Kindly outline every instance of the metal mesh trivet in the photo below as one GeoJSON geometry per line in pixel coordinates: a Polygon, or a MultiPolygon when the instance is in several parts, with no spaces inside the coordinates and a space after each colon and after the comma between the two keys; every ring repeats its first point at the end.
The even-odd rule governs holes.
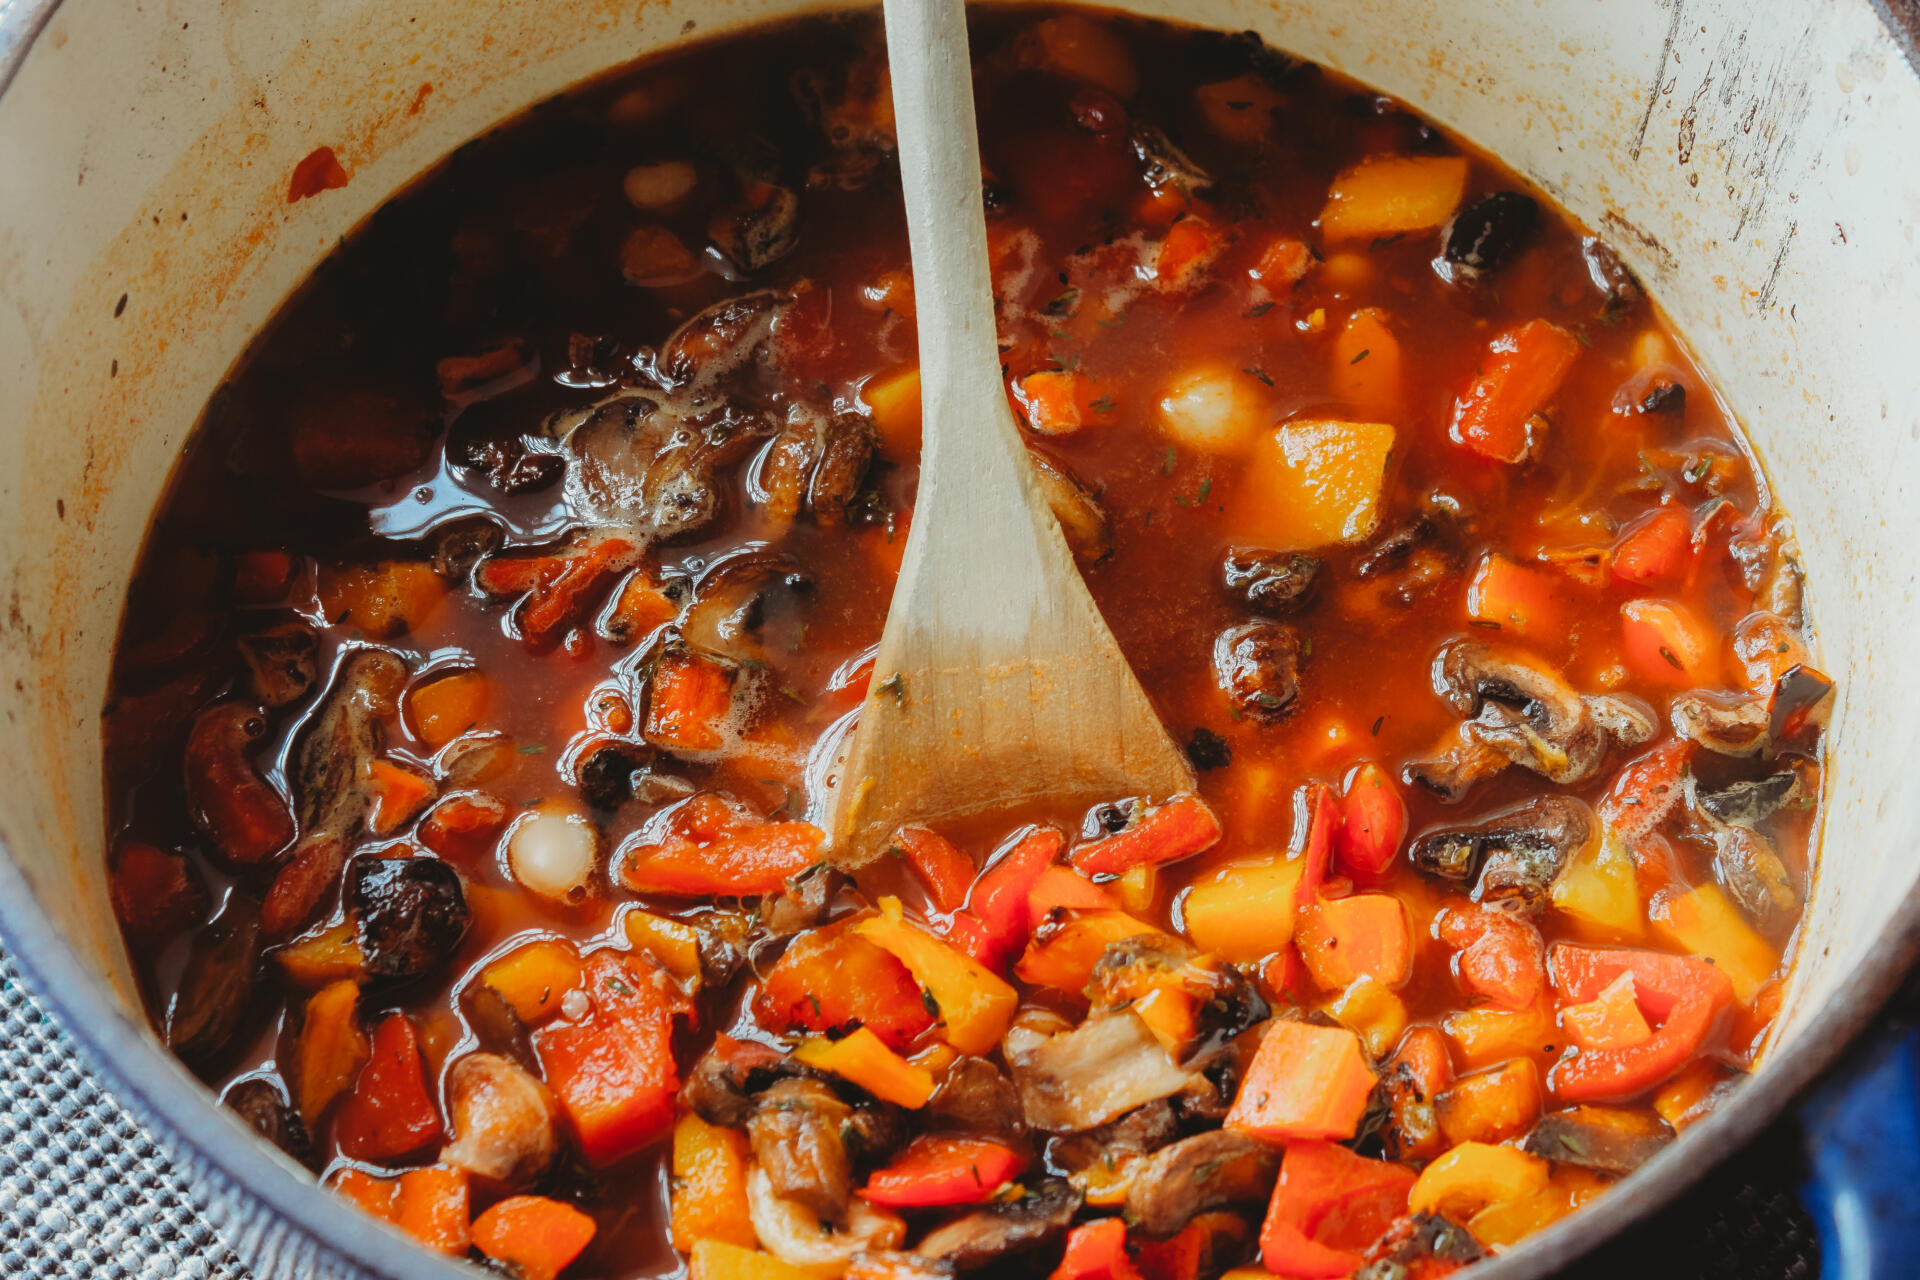
{"type": "MultiPolygon", "coordinates": [[[[201,1213],[180,1173],[122,1106],[100,1090],[80,1066],[73,1044],[22,986],[10,959],[0,950],[0,1276],[100,1280],[248,1280],[248,1273],[201,1213]]],[[[1614,1280],[1629,1274],[1656,1280],[1818,1280],[1818,1236],[1793,1192],[1802,1168],[1794,1125],[1784,1121],[1672,1206],[1571,1270],[1567,1280],[1614,1280]]],[[[311,1277],[331,1269],[294,1245],[272,1272],[311,1277]]],[[[247,1256],[264,1259],[282,1251],[256,1240],[247,1256]]]]}

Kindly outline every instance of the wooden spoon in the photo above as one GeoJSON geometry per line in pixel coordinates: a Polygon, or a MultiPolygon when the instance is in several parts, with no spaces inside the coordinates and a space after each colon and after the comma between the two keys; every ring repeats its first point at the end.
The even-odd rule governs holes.
{"type": "Polygon", "coordinates": [[[992,292],[963,0],[885,0],[885,21],[915,289],[924,424],[921,466],[912,524],[866,701],[831,793],[829,829],[836,863],[855,868],[879,854],[902,822],[941,820],[1033,802],[1166,797],[1195,788],[1192,769],[1161,723],[1093,602],[1037,480],[1003,385],[992,292]]]}

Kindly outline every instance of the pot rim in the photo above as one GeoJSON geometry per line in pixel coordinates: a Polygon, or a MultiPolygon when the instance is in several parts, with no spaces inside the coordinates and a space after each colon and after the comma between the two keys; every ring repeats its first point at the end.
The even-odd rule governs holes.
{"type": "MultiPolygon", "coordinates": [[[[148,1027],[129,1019],[38,908],[32,887],[12,855],[10,837],[0,829],[0,938],[38,1000],[52,1011],[96,1078],[155,1133],[164,1151],[197,1157],[230,1183],[210,1189],[195,1177],[184,1179],[197,1204],[225,1195],[242,1211],[256,1204],[301,1233],[310,1245],[360,1269],[371,1280],[455,1280],[473,1274],[472,1267],[438,1256],[330,1193],[226,1110],[202,1083],[192,1081],[148,1027]]],[[[1920,961],[1920,883],[1914,884],[1886,921],[1842,993],[1808,1021],[1792,1045],[1767,1059],[1730,1099],[1608,1194],[1474,1269],[1485,1280],[1519,1280],[1553,1274],[1671,1202],[1780,1117],[1803,1090],[1840,1059],[1920,961]]],[[[5,94],[63,0],[0,0],[0,99],[5,94]]],[[[1910,65],[1920,74],[1920,0],[1868,0],[1910,65]]]]}

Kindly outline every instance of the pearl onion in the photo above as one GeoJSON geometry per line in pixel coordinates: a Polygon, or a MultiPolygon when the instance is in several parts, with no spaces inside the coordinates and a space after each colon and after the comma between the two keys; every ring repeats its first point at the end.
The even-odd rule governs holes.
{"type": "Polygon", "coordinates": [[[598,840],[596,829],[584,814],[551,804],[533,812],[511,830],[506,847],[508,869],[516,881],[534,893],[561,903],[577,903],[583,899],[597,860],[598,840]]]}
{"type": "Polygon", "coordinates": [[[662,212],[672,209],[691,194],[698,182],[698,173],[694,165],[685,161],[670,161],[662,163],[636,166],[628,171],[623,180],[623,191],[630,203],[638,209],[653,212],[662,212]]]}

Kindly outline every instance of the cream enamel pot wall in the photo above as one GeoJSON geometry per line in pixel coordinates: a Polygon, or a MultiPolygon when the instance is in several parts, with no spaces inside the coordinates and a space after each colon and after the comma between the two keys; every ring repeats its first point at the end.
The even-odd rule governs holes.
{"type": "MultiPolygon", "coordinates": [[[[539,5],[418,0],[289,0],[253,6],[194,0],[135,6],[112,0],[0,0],[0,450],[0,777],[0,926],[10,949],[116,1089],[174,1153],[257,1275],[462,1275],[336,1200],[234,1121],[160,1046],[141,1015],[106,898],[98,721],[123,592],[152,508],[198,411],[253,333],[333,242],[409,179],[474,134],[577,81],[646,51],[819,5],[802,0],[549,0],[539,5]],[[288,178],[301,157],[330,145],[352,177],[347,186],[288,204],[288,178]]],[[[1612,241],[1652,289],[1731,402],[1799,532],[1825,664],[1839,677],[1817,882],[1782,1018],[1761,1074],[1616,1192],[1476,1272],[1489,1278],[1544,1275],[1672,1194],[1776,1114],[1870,1016],[1920,950],[1920,786],[1920,656],[1914,602],[1920,521],[1920,84],[1867,0],[1480,0],[1443,9],[1405,0],[1138,0],[1126,9],[1245,30],[1395,94],[1508,161],[1612,241]]]]}

